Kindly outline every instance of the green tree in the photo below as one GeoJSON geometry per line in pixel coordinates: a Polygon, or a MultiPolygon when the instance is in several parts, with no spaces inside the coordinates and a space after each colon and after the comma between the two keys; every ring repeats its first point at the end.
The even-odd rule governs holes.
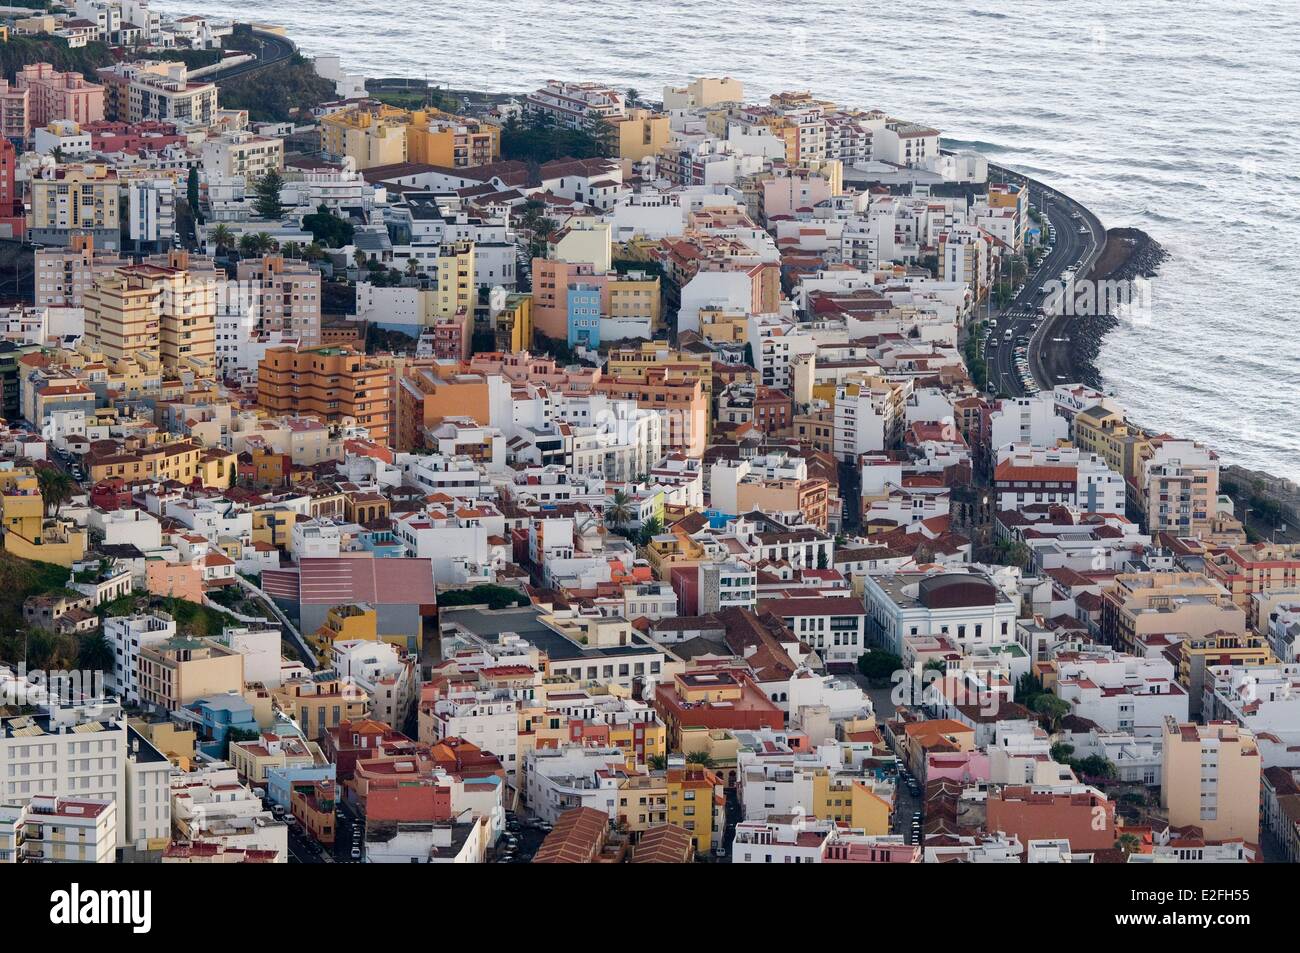
{"type": "Polygon", "coordinates": [[[659,771],[665,770],[667,766],[667,760],[665,756],[661,755],[651,755],[647,760],[648,765],[652,770],[659,771]]]}
{"type": "Polygon", "coordinates": [[[1049,693],[1044,693],[1037,696],[1029,707],[1035,712],[1045,717],[1048,721],[1053,731],[1058,730],[1062,719],[1069,713],[1070,708],[1067,702],[1049,693]]]}
{"type": "Polygon", "coordinates": [[[705,752],[693,752],[686,755],[685,759],[687,763],[701,765],[707,768],[714,768],[714,763],[711,757],[705,752]]]}
{"type": "Polygon", "coordinates": [[[618,489],[614,494],[612,501],[605,511],[605,518],[608,523],[615,526],[623,526],[632,520],[634,514],[630,498],[627,493],[618,489]]]}
{"type": "Polygon", "coordinates": [[[194,216],[197,223],[202,224],[202,218],[200,213],[199,176],[197,166],[191,166],[187,178],[187,202],[194,216]]]}
{"type": "Polygon", "coordinates": [[[226,224],[217,224],[212,230],[209,235],[209,239],[218,253],[229,250],[235,246],[236,240],[232,231],[226,224]]]}
{"type": "Polygon", "coordinates": [[[1118,773],[1117,769],[1113,763],[1101,755],[1092,755],[1071,763],[1077,774],[1090,778],[1107,779],[1113,779],[1117,777],[1118,773]]]}
{"type": "Polygon", "coordinates": [[[75,484],[65,471],[53,466],[43,466],[38,469],[37,478],[46,514],[56,516],[64,503],[70,500],[75,491],[75,484]]]}
{"type": "Polygon", "coordinates": [[[280,196],[283,185],[283,178],[277,170],[272,169],[259,178],[255,187],[255,199],[254,206],[256,213],[264,219],[277,221],[281,218],[284,209],[280,196]]]}
{"type": "Polygon", "coordinates": [[[857,663],[858,670],[869,682],[878,683],[888,680],[903,667],[902,660],[899,656],[878,650],[872,650],[860,656],[857,663]]]}
{"type": "Polygon", "coordinates": [[[82,638],[79,645],[77,663],[78,668],[90,671],[111,672],[115,664],[115,657],[113,648],[102,633],[95,633],[82,638]]]}
{"type": "Polygon", "coordinates": [[[303,228],[312,233],[314,241],[319,245],[330,248],[339,248],[352,243],[355,229],[352,224],[334,214],[328,206],[321,204],[315,213],[304,216],[302,222],[303,228]]]}
{"type": "Polygon", "coordinates": [[[659,517],[655,516],[644,522],[641,528],[639,542],[644,546],[649,544],[653,537],[660,534],[663,530],[663,525],[662,521],[659,517]]]}
{"type": "Polygon", "coordinates": [[[1051,759],[1059,763],[1066,764],[1071,763],[1073,753],[1075,749],[1074,746],[1066,743],[1058,742],[1051,746],[1050,753],[1051,759]]]}

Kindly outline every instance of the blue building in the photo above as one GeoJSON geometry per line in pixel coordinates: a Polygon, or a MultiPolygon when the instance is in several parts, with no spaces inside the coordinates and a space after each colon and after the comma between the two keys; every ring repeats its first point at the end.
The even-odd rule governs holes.
{"type": "Polygon", "coordinates": [[[594,349],[600,345],[601,295],[599,287],[592,285],[579,283],[570,285],[568,291],[567,332],[567,342],[570,348],[581,345],[594,349]]]}
{"type": "Polygon", "coordinates": [[[224,757],[226,743],[232,729],[255,733],[260,732],[253,707],[242,695],[233,692],[196,699],[185,707],[194,718],[194,728],[198,737],[198,747],[205,753],[218,757],[224,757]]]}
{"type": "Polygon", "coordinates": [[[306,781],[336,780],[336,767],[331,764],[320,767],[299,766],[280,768],[268,768],[266,776],[266,796],[270,801],[288,811],[291,803],[290,793],[293,784],[306,781]]]}

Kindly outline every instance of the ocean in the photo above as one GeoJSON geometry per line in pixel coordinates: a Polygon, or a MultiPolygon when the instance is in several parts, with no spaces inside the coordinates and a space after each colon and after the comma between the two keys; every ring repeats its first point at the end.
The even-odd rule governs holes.
{"type": "MultiPolygon", "coordinates": [[[[1141,424],[1206,441],[1225,461],[1300,480],[1300,333],[1300,161],[1300,6],[1294,1],[1233,3],[1170,3],[1163,0],[1022,0],[1016,3],[889,3],[824,0],[794,4],[734,0],[726,4],[609,0],[562,3],[513,0],[447,5],[307,0],[282,0],[255,9],[286,29],[305,55],[338,54],[347,70],[371,76],[409,76],[456,88],[523,92],[550,78],[596,80],[658,99],[662,88],[701,74],[738,77],[751,101],[781,90],[806,89],[848,105],[879,109],[939,127],[948,146],[979,149],[995,161],[1047,181],[1091,208],[1106,225],[1143,228],[1169,251],[1141,320],[1125,319],[1107,339],[1098,362],[1107,386],[1141,424]]],[[[248,3],[155,0],[153,7],[171,14],[204,13],[249,19],[248,3]]]]}

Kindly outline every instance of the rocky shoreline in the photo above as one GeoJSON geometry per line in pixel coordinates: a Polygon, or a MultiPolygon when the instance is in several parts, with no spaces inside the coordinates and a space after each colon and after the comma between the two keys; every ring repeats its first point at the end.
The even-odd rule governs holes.
{"type": "MultiPolygon", "coordinates": [[[[1134,228],[1112,228],[1107,230],[1107,242],[1102,254],[1085,277],[1092,281],[1130,281],[1138,277],[1152,278],[1169,254],[1156,240],[1142,230],[1134,228]]],[[[1097,359],[1106,335],[1118,325],[1117,319],[1111,314],[1073,316],[1069,322],[1067,331],[1070,341],[1065,358],[1068,366],[1067,377],[1099,390],[1104,390],[1104,381],[1097,367],[1097,359]]]]}
{"type": "MultiPolygon", "coordinates": [[[[1168,255],[1168,251],[1144,231],[1134,228],[1113,228],[1107,230],[1107,245],[1086,278],[1095,281],[1131,281],[1137,278],[1154,278],[1168,255]]],[[[1251,470],[1235,465],[1225,465],[1222,470],[1222,480],[1233,489],[1233,496],[1257,509],[1266,501],[1276,506],[1278,517],[1293,527],[1300,521],[1300,486],[1289,480],[1261,471],[1251,470]]],[[[1070,343],[1066,357],[1071,378],[1099,390],[1105,390],[1104,381],[1095,364],[1105,337],[1119,323],[1112,314],[1073,317],[1068,328],[1070,343]]]]}

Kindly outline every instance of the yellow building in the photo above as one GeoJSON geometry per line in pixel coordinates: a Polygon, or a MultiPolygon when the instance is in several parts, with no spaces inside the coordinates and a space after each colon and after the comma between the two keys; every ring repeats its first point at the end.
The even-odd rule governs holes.
{"type": "Polygon", "coordinates": [[[534,337],[533,310],[533,298],[531,293],[514,293],[507,295],[502,310],[497,313],[494,326],[497,350],[508,353],[514,353],[532,349],[534,337]]]}
{"type": "Polygon", "coordinates": [[[1113,471],[1120,474],[1127,480],[1134,480],[1137,476],[1140,463],[1149,446],[1149,442],[1140,431],[1130,426],[1123,414],[1105,409],[1101,404],[1079,412],[1074,419],[1074,440],[1081,451],[1097,454],[1113,471]]]}
{"type": "Polygon", "coordinates": [[[619,158],[634,162],[650,156],[656,155],[669,145],[671,138],[670,118],[666,115],[654,113],[648,109],[628,109],[623,117],[612,120],[617,136],[619,158]]]}
{"type": "Polygon", "coordinates": [[[267,781],[268,771],[318,767],[328,763],[319,745],[313,741],[305,741],[295,736],[264,735],[246,742],[231,741],[227,760],[249,784],[260,785],[267,781]]]}
{"type": "Polygon", "coordinates": [[[644,341],[635,346],[627,346],[610,351],[605,376],[625,380],[645,381],[655,369],[663,368],[666,372],[665,383],[682,381],[699,380],[702,384],[707,407],[713,407],[713,367],[711,358],[693,355],[674,349],[665,341],[644,341]]]}
{"type": "Polygon", "coordinates": [[[725,797],[722,779],[712,770],[700,765],[689,764],[682,768],[671,768],[666,773],[668,812],[667,822],[691,833],[697,852],[708,853],[716,837],[720,842],[725,826],[725,797]]]}
{"type": "Polygon", "coordinates": [[[748,344],[748,314],[742,310],[733,310],[717,307],[706,307],[699,310],[699,332],[704,339],[716,344],[735,343],[748,344]]]}
{"type": "Polygon", "coordinates": [[[298,724],[306,738],[316,740],[322,738],[328,728],[337,727],[338,723],[364,718],[369,713],[370,699],[366,692],[350,682],[346,684],[330,672],[314,676],[302,676],[288,680],[272,691],[277,707],[298,724]]]}
{"type": "Polygon", "coordinates": [[[35,471],[29,467],[0,470],[0,516],[6,533],[15,533],[30,540],[39,536],[44,520],[44,504],[35,471]]]}
{"type": "Polygon", "coordinates": [[[66,231],[99,229],[116,231],[119,227],[119,198],[120,184],[115,170],[106,164],[87,163],[56,167],[52,178],[32,178],[29,182],[31,198],[30,228],[66,231]]]}
{"type": "Polygon", "coordinates": [[[876,790],[873,784],[859,778],[834,776],[827,769],[820,769],[813,775],[811,811],[818,819],[835,821],[871,835],[890,834],[891,799],[876,790]]]}
{"type": "Polygon", "coordinates": [[[205,450],[189,442],[151,445],[138,450],[87,454],[85,460],[90,480],[96,482],[113,477],[119,477],[127,481],[151,479],[163,481],[172,480],[188,485],[198,481],[203,485],[214,488],[228,488],[232,483],[236,468],[236,458],[231,452],[222,450],[205,450]]]}
{"type": "Polygon", "coordinates": [[[650,828],[668,823],[669,788],[667,778],[663,774],[633,775],[627,778],[618,786],[617,805],[614,819],[617,826],[636,837],[650,828]]]}
{"type": "Polygon", "coordinates": [[[142,701],[168,711],[175,711],[201,697],[243,691],[244,655],[209,639],[196,639],[185,636],[177,636],[163,642],[141,646],[137,660],[137,683],[142,701]]]}
{"type": "Polygon", "coordinates": [[[20,558],[70,567],[84,556],[88,542],[87,531],[68,519],[46,518],[43,499],[34,469],[24,467],[0,471],[0,518],[4,526],[3,546],[5,550],[20,558]]]}
{"type": "Polygon", "coordinates": [[[327,663],[331,657],[333,644],[337,641],[359,640],[368,641],[378,641],[377,612],[374,606],[367,604],[348,604],[331,607],[327,612],[325,621],[315,632],[308,635],[308,641],[320,662],[327,663]]]}
{"type": "Polygon", "coordinates": [[[1262,762],[1253,733],[1232,723],[1215,721],[1206,726],[1179,722],[1166,715],[1162,736],[1162,769],[1161,804],[1168,812],[1169,825],[1178,827],[1193,826],[1200,828],[1207,840],[1242,838],[1253,845],[1259,843],[1259,830],[1262,762]]]}
{"type": "Polygon", "coordinates": [[[660,281],[658,277],[650,277],[646,273],[633,271],[617,276],[608,276],[604,283],[607,299],[604,303],[604,315],[615,322],[645,323],[652,334],[661,330],[663,325],[660,281]]]}
{"type": "Polygon", "coordinates": [[[367,103],[356,107],[339,111],[323,117],[320,124],[322,149],[326,154],[337,157],[352,157],[358,170],[407,162],[407,127],[410,114],[405,110],[380,103],[367,103]]]}
{"type": "Polygon", "coordinates": [[[257,508],[251,512],[252,522],[252,542],[266,543],[286,552],[291,543],[293,527],[297,519],[297,511],[284,507],[273,507],[257,508]]]}
{"type": "Polygon", "coordinates": [[[411,111],[377,102],[367,102],[326,116],[321,121],[322,148],[327,154],[355,159],[358,170],[405,162],[430,164],[448,168],[460,168],[489,164],[500,159],[500,129],[490,124],[433,109],[411,111]]]}
{"type": "Polygon", "coordinates": [[[427,272],[436,278],[436,291],[430,291],[425,323],[432,323],[428,317],[450,318],[462,311],[472,314],[477,302],[477,286],[475,282],[475,251],[473,241],[460,241],[440,246],[437,258],[430,263],[427,272]]]}
{"type": "Polygon", "coordinates": [[[407,133],[407,161],[431,164],[447,168],[462,168],[489,164],[500,160],[500,128],[474,119],[431,109],[411,113],[407,133]]]}
{"type": "Polygon", "coordinates": [[[85,311],[85,347],[100,353],[113,368],[123,367],[141,351],[156,352],[166,373],[178,374],[186,370],[200,377],[212,377],[215,371],[216,284],[192,275],[185,268],[186,261],[183,255],[175,259],[180,268],[144,264],[126,266],[98,279],[82,298],[85,311]]]}
{"type": "Polygon", "coordinates": [[[196,761],[196,733],[193,729],[183,728],[174,723],[165,721],[150,722],[137,718],[132,718],[129,723],[175,766],[187,772],[196,761]]]}

